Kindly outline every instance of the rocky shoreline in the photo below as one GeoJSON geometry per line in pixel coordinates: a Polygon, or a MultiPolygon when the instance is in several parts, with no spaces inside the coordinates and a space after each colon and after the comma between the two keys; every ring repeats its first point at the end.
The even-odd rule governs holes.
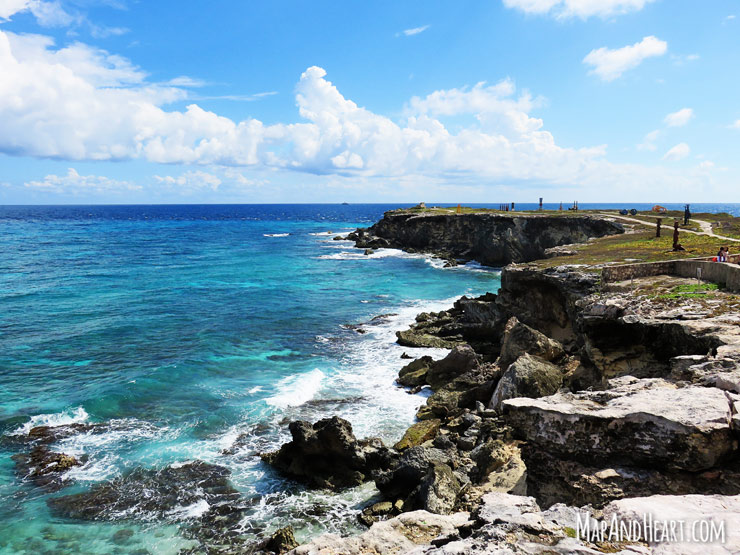
{"type": "MultiPolygon", "coordinates": [[[[266,458],[289,475],[314,486],[337,487],[336,474],[353,474],[356,482],[372,480],[385,499],[363,510],[359,519],[371,527],[367,533],[349,539],[326,535],[296,549],[294,553],[600,553],[689,553],[687,543],[662,543],[645,534],[622,542],[573,536],[579,516],[587,514],[597,521],[634,518],[640,511],[657,513],[671,506],[672,518],[721,520],[727,528],[723,542],[697,546],[704,553],[732,553],[740,550],[740,321],[737,314],[708,314],[702,319],[684,317],[686,312],[651,296],[637,295],[617,284],[604,287],[593,268],[568,266],[545,269],[516,264],[503,268],[500,292],[472,299],[463,297],[448,311],[419,315],[415,324],[397,334],[401,345],[452,348],[445,359],[419,358],[400,369],[398,383],[413,392],[428,386],[432,391],[415,422],[395,446],[386,448],[379,440],[356,440],[349,422],[338,419],[292,424],[293,441],[266,458]],[[312,469],[310,478],[291,469],[312,469]],[[277,462],[289,451],[289,461],[277,462]]],[[[376,224],[371,235],[357,231],[357,247],[399,245],[398,237],[380,245],[376,241],[384,227],[376,224]]],[[[470,250],[443,253],[463,260],[470,250]]]]}
{"type": "MultiPolygon", "coordinates": [[[[519,262],[502,268],[500,291],[474,298],[462,297],[447,311],[419,314],[411,328],[397,331],[397,341],[412,354],[415,347],[442,347],[450,350],[444,358],[402,356],[396,384],[411,393],[430,390],[415,422],[392,447],[375,438],[357,439],[349,422],[334,415],[315,422],[290,422],[291,441],[260,457],[279,473],[311,488],[339,491],[372,481],[380,497],[359,511],[358,520],[369,528],[364,534],[343,538],[329,533],[299,547],[290,528],[278,529],[257,545],[240,531],[242,521],[260,498],[242,499],[225,466],[196,461],[155,470],[136,469],[80,493],[52,497],[47,504],[55,516],[80,520],[159,519],[185,507],[206,509],[187,519],[184,535],[200,542],[191,552],[228,553],[364,554],[369,553],[740,553],[740,316],[718,300],[672,299],[654,293],[657,278],[641,278],[626,284],[601,282],[599,268],[583,265],[544,268],[519,262]],[[657,520],[722,522],[723,537],[713,543],[662,542],[643,530],[636,536],[605,537],[597,532],[612,521],[638,521],[648,513],[657,520]],[[583,522],[592,522],[591,533],[582,529],[583,522]]],[[[499,216],[487,214],[423,215],[391,212],[375,226],[349,234],[359,248],[390,247],[442,256],[452,263],[484,257],[488,263],[532,260],[546,255],[548,249],[624,231],[616,224],[594,217],[499,216]]],[[[16,470],[21,477],[52,493],[63,488],[65,472],[86,462],[52,448],[69,435],[125,431],[126,422],[40,426],[4,440],[14,442],[16,470]]]]}

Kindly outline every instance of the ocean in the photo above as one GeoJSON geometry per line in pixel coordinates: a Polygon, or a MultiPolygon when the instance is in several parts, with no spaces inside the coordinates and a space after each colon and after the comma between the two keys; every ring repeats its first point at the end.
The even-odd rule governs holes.
{"type": "MultiPolygon", "coordinates": [[[[478,295],[499,289],[499,271],[473,263],[451,269],[426,256],[382,248],[370,256],[333,237],[376,222],[390,205],[5,206],[0,211],[0,553],[158,553],[201,552],[209,540],[187,531],[210,508],[206,502],[192,503],[155,518],[142,507],[93,522],[64,519],[49,510],[48,499],[85,490],[139,468],[153,469],[199,460],[229,468],[233,484],[249,505],[237,527],[241,535],[259,537],[291,524],[300,542],[323,532],[347,533],[359,530],[355,514],[374,494],[370,484],[336,495],[308,490],[273,473],[256,454],[276,449],[289,438],[287,423],[294,419],[315,420],[336,414],[352,422],[357,437],[378,436],[391,445],[400,438],[424,400],[424,392],[412,396],[393,384],[406,350],[395,343],[395,331],[405,328],[419,312],[446,309],[461,295],[478,295]],[[19,477],[11,457],[19,452],[19,438],[34,426],[76,423],[104,423],[104,432],[72,434],[52,447],[84,461],[64,474],[64,488],[54,493],[19,477]]],[[[692,210],[740,214],[740,205],[694,205],[692,210]]],[[[580,205],[584,208],[650,208],[645,205],[580,205]]],[[[444,356],[443,350],[421,349],[412,354],[444,356]]]]}

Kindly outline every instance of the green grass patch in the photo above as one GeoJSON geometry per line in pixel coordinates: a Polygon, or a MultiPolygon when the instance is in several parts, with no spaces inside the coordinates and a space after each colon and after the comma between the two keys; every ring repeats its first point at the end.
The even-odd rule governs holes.
{"type": "Polygon", "coordinates": [[[657,295],[655,298],[668,300],[673,299],[698,298],[704,298],[710,292],[719,290],[719,286],[714,283],[701,283],[697,284],[690,284],[680,285],[672,288],[670,292],[661,295],[657,295]]]}

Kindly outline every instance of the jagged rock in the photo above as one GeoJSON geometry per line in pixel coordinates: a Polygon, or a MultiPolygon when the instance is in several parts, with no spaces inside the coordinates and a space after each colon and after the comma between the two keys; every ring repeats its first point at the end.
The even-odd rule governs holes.
{"type": "Polygon", "coordinates": [[[483,494],[494,491],[519,495],[527,495],[527,469],[522,459],[520,449],[514,444],[504,442],[500,440],[490,440],[474,449],[469,456],[475,461],[476,466],[473,476],[477,485],[477,497],[483,494]]]}
{"type": "Polygon", "coordinates": [[[395,444],[393,448],[400,451],[412,447],[419,446],[426,442],[434,439],[439,431],[441,423],[440,419],[432,419],[418,422],[409,427],[400,441],[395,444]]]}
{"type": "Polygon", "coordinates": [[[375,476],[375,484],[378,489],[385,497],[394,499],[407,497],[415,490],[425,477],[430,466],[434,464],[453,464],[452,456],[446,452],[436,448],[417,446],[405,450],[398,459],[394,461],[390,469],[378,472],[375,476]]]}
{"type": "Polygon", "coordinates": [[[492,410],[500,411],[503,400],[519,397],[538,398],[554,394],[561,386],[563,382],[563,374],[558,367],[536,356],[532,356],[525,353],[509,366],[497,384],[488,406],[492,410]]]}
{"type": "Polygon", "coordinates": [[[82,464],[75,457],[62,453],[53,452],[44,444],[35,446],[29,453],[16,454],[11,457],[16,464],[16,470],[18,474],[31,480],[36,484],[52,491],[61,488],[63,484],[61,475],[68,470],[82,464]]]}
{"type": "Polygon", "coordinates": [[[458,496],[461,490],[461,484],[453,472],[449,465],[442,463],[432,463],[425,478],[421,484],[419,495],[419,501],[422,508],[430,512],[438,514],[450,514],[452,511],[458,496]]]}
{"type": "Polygon", "coordinates": [[[485,363],[459,376],[436,391],[427,400],[427,406],[422,408],[416,416],[421,420],[435,417],[453,417],[462,413],[464,409],[474,409],[477,402],[488,402],[501,372],[497,365],[485,363]]]}
{"type": "Polygon", "coordinates": [[[376,523],[367,531],[360,535],[343,538],[333,534],[327,534],[319,537],[291,552],[292,555],[352,555],[420,553],[436,538],[452,536],[458,533],[459,529],[469,525],[468,513],[458,513],[451,515],[438,515],[422,510],[402,514],[394,518],[376,523]]]}
{"type": "Polygon", "coordinates": [[[402,368],[399,372],[398,382],[404,386],[411,387],[423,385],[427,383],[427,373],[434,362],[434,359],[430,356],[424,356],[411,362],[402,368]]]}
{"type": "Polygon", "coordinates": [[[292,441],[283,445],[277,452],[263,454],[262,458],[281,472],[313,487],[336,489],[356,486],[370,479],[370,472],[389,466],[391,461],[391,451],[378,439],[356,440],[349,421],[336,417],[320,420],[313,425],[304,421],[294,421],[288,426],[292,436],[292,441]]]}
{"type": "Polygon", "coordinates": [[[411,330],[401,331],[396,332],[397,341],[401,346],[415,347],[451,349],[462,342],[461,338],[442,339],[430,334],[416,332],[411,330]]]}
{"type": "Polygon", "coordinates": [[[476,369],[479,365],[479,357],[469,345],[459,345],[454,347],[451,351],[444,359],[434,362],[430,367],[426,376],[427,383],[435,390],[444,386],[457,377],[476,369]]]}
{"type": "Polygon", "coordinates": [[[603,463],[695,471],[711,468],[738,449],[730,428],[731,410],[724,392],[715,388],[691,387],[679,388],[661,379],[625,379],[611,381],[612,389],[602,392],[561,393],[538,399],[521,398],[505,400],[503,404],[506,422],[514,428],[518,435],[535,445],[559,457],[586,461],[593,464],[603,463]]]}
{"type": "Polygon", "coordinates": [[[692,383],[707,387],[713,387],[740,394],[740,364],[734,359],[721,359],[707,360],[707,357],[677,357],[671,360],[672,369],[670,375],[671,379],[688,381],[692,383]],[[690,365],[685,364],[698,358],[700,362],[690,365]]]}
{"type": "Polygon", "coordinates": [[[523,454],[528,466],[527,492],[535,497],[542,506],[549,506],[555,503],[564,503],[575,506],[589,505],[599,509],[611,501],[628,497],[649,496],[659,493],[681,495],[698,493],[740,495],[740,469],[736,463],[720,468],[697,473],[682,471],[671,471],[614,465],[596,466],[569,460],[559,459],[535,447],[525,448],[523,454]]]}
{"type": "Polygon", "coordinates": [[[562,345],[520,321],[515,317],[511,317],[507,323],[503,334],[499,364],[502,368],[506,368],[524,354],[529,354],[548,361],[553,361],[560,358],[564,355],[564,350],[562,345]]]}
{"type": "Polygon", "coordinates": [[[205,502],[208,507],[207,513],[227,515],[240,511],[239,493],[229,482],[230,471],[224,467],[197,461],[170,466],[160,470],[139,468],[109,482],[95,484],[86,492],[49,499],[47,503],[55,514],[70,518],[85,520],[98,520],[147,519],[171,517],[182,508],[205,502]]]}
{"type": "Polygon", "coordinates": [[[299,545],[294,536],[294,531],[291,525],[280,529],[279,529],[267,540],[259,548],[281,555],[296,548],[299,545]]]}

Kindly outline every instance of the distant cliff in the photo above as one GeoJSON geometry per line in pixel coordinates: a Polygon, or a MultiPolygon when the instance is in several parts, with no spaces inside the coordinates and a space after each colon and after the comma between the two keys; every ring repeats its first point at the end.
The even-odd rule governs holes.
{"type": "Polygon", "coordinates": [[[585,215],[562,216],[550,215],[527,215],[484,213],[444,214],[399,210],[386,212],[381,220],[369,228],[361,228],[349,235],[359,248],[397,248],[412,252],[432,253],[447,259],[476,260],[485,265],[500,266],[513,262],[525,262],[543,258],[546,249],[557,246],[584,242],[590,238],[623,233],[624,229],[620,224],[597,217],[585,215]]]}

